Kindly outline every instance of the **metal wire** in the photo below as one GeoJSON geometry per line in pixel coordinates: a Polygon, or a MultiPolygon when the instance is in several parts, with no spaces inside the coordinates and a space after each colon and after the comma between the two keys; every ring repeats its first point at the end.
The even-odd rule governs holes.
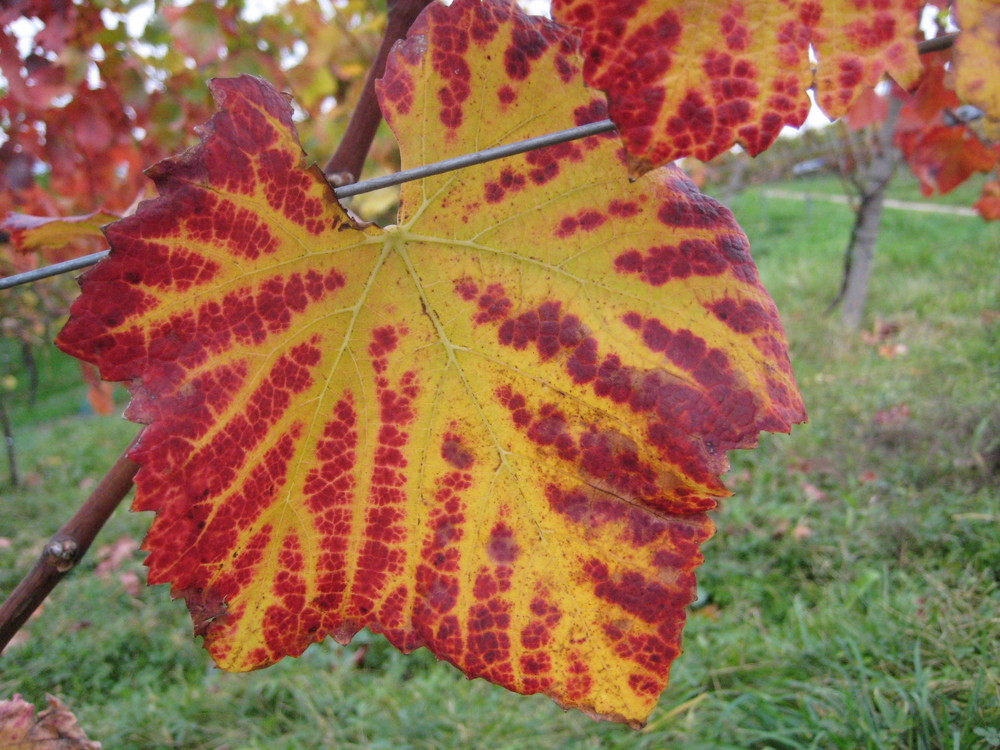
{"type": "MultiPolygon", "coordinates": [[[[586,137],[602,134],[614,130],[615,126],[611,119],[571,128],[505,145],[499,146],[405,170],[396,173],[335,188],[334,192],[339,199],[407,182],[546,147],[586,137]]],[[[108,255],[110,251],[106,250],[0,279],[0,291],[42,279],[85,268],[96,263],[108,255]]]]}
{"type": "Polygon", "coordinates": [[[46,266],[16,275],[0,278],[0,290],[11,288],[20,285],[87,267],[96,263],[108,255],[110,250],[99,252],[46,266]]]}
{"type": "MultiPolygon", "coordinates": [[[[339,199],[426,177],[521,153],[532,150],[614,130],[615,126],[609,119],[501,146],[495,147],[388,175],[340,187],[333,190],[339,199]]],[[[23,284],[87,267],[96,263],[107,255],[109,250],[89,255],[0,279],[0,291],[23,284]]],[[[917,49],[920,54],[946,49],[954,44],[960,32],[954,32],[917,43],[917,49]]]]}

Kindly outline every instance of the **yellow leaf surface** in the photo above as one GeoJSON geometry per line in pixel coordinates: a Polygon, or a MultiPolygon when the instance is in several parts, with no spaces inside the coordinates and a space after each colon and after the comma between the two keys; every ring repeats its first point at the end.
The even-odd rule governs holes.
{"type": "Polygon", "coordinates": [[[1000,4],[994,0],[955,0],[955,17],[962,30],[955,44],[955,88],[958,95],[963,101],[978,107],[986,114],[990,137],[1000,138],[1000,4]]]}

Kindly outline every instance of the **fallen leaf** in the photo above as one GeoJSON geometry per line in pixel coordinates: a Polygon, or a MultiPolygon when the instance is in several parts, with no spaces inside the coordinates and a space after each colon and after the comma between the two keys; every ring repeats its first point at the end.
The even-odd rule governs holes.
{"type": "Polygon", "coordinates": [[[726,477],[729,488],[732,490],[741,485],[751,482],[752,476],[749,470],[743,469],[738,472],[732,473],[726,477]]]}
{"type": "Polygon", "coordinates": [[[27,628],[22,626],[8,641],[6,645],[0,651],[0,655],[6,654],[11,650],[15,649],[25,644],[31,639],[31,635],[27,628]]]}
{"type": "Polygon", "coordinates": [[[22,477],[22,482],[25,487],[32,488],[40,487],[45,484],[45,479],[43,475],[37,472],[30,472],[22,477]]]}
{"type": "Polygon", "coordinates": [[[699,608],[695,611],[695,616],[702,617],[716,622],[720,617],[721,611],[719,606],[713,603],[709,603],[699,608]]]}
{"type": "Polygon", "coordinates": [[[882,319],[881,317],[876,317],[873,327],[871,331],[861,331],[861,340],[868,345],[876,345],[884,342],[901,331],[901,324],[895,321],[882,319]]]}
{"type": "Polygon", "coordinates": [[[14,694],[13,699],[0,701],[0,748],[8,749],[21,748],[36,750],[101,750],[101,743],[89,740],[71,711],[56,697],[47,694],[48,707],[36,715],[34,705],[24,701],[20,694],[14,694]]]}
{"type": "Polygon", "coordinates": [[[813,502],[823,501],[826,497],[826,494],[815,485],[808,482],[802,482],[800,486],[807,499],[813,502]]]}
{"type": "Polygon", "coordinates": [[[799,523],[792,530],[791,535],[794,540],[798,542],[804,541],[804,540],[814,535],[812,529],[803,523],[799,523]]]}
{"type": "Polygon", "coordinates": [[[130,537],[124,536],[109,545],[105,545],[99,548],[96,554],[98,561],[95,571],[95,575],[100,578],[106,578],[121,567],[122,563],[130,558],[139,547],[138,542],[130,537]]]}
{"type": "Polygon", "coordinates": [[[901,403],[884,410],[880,410],[875,413],[872,420],[874,424],[881,426],[897,426],[910,420],[911,415],[911,411],[909,407],[906,403],[901,403]]]}
{"type": "Polygon", "coordinates": [[[787,466],[786,471],[789,475],[800,474],[811,474],[834,475],[838,473],[832,460],[824,457],[816,457],[814,458],[799,458],[791,461],[787,466]]]}
{"type": "Polygon", "coordinates": [[[125,591],[131,596],[137,598],[141,596],[143,589],[143,584],[138,574],[132,571],[128,571],[119,574],[118,578],[125,591]]]}
{"type": "Polygon", "coordinates": [[[904,355],[908,353],[908,348],[906,344],[900,343],[895,343],[891,344],[884,344],[878,347],[878,352],[879,356],[885,359],[891,360],[904,355]]]}

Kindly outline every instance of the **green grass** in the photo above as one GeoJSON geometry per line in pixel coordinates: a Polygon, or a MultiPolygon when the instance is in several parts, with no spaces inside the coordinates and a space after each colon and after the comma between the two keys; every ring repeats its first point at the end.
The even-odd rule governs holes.
{"type": "MultiPolygon", "coordinates": [[[[753,190],[739,197],[734,209],[750,236],[763,276],[781,308],[811,421],[788,436],[765,436],[758,451],[734,454],[731,481],[737,494],[714,514],[720,531],[707,543],[699,580],[709,604],[691,613],[682,656],[647,729],[638,733],[560,710],[545,698],[516,696],[479,680],[469,682],[424,651],[404,657],[373,636],[362,633],[350,647],[325,642],[268,670],[241,676],[218,672],[194,640],[185,608],[160,585],[131,597],[116,577],[98,578],[93,554],[62,584],[27,630],[28,638],[0,660],[0,695],[19,691],[35,703],[56,692],[76,711],[90,735],[111,748],[674,748],[680,750],[731,748],[927,748],[1000,748],[1000,332],[999,227],[968,218],[886,211],[866,323],[896,331],[872,344],[821,313],[836,291],[851,218],[847,208],[765,198],[753,190]],[[362,667],[354,663],[360,648],[367,651],[362,667]]],[[[55,360],[37,410],[16,407],[18,449],[29,486],[2,494],[0,534],[12,543],[0,551],[0,591],[8,591],[31,564],[43,540],[68,516],[137,428],[117,419],[79,416],[83,395],[70,364],[55,360]]],[[[126,535],[139,538],[149,517],[120,510],[112,519],[96,546],[126,535]]],[[[139,552],[118,571],[143,573],[139,552]]]]}
{"type": "MultiPolygon", "coordinates": [[[[919,180],[902,165],[896,173],[887,190],[887,197],[896,200],[952,206],[969,207],[979,199],[984,184],[992,178],[989,174],[981,173],[974,174],[967,180],[953,190],[945,194],[928,196],[922,193],[919,180]]],[[[844,182],[835,175],[824,173],[818,173],[789,179],[768,185],[768,187],[815,194],[850,194],[850,189],[846,188],[844,182]]]]}

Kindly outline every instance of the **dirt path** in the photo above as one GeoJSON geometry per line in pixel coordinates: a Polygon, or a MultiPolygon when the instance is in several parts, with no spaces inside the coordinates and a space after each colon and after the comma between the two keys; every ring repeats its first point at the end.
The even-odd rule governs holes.
{"type": "MultiPolygon", "coordinates": [[[[929,203],[901,201],[886,198],[883,205],[887,208],[930,213],[939,213],[960,216],[978,217],[978,213],[970,207],[953,206],[929,203]]],[[[843,195],[789,191],[780,189],[767,188],[760,191],[766,197],[805,201],[814,200],[849,205],[853,203],[853,199],[843,195]]]]}

